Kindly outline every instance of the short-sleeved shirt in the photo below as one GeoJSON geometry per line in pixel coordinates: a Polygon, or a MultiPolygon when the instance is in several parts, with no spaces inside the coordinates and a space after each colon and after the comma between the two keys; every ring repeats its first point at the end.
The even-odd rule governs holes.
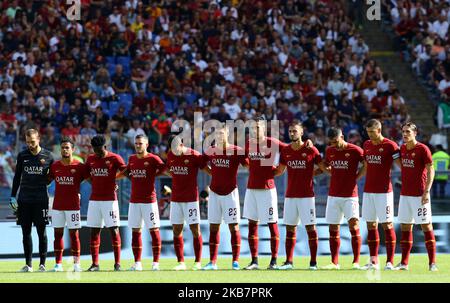
{"type": "Polygon", "coordinates": [[[80,186],[82,181],[89,176],[85,165],[77,160],[73,160],[70,164],[66,165],[61,161],[57,161],[53,163],[50,169],[49,178],[55,181],[55,192],[53,204],[53,209],[63,211],[71,211],[80,210],[80,186]]]}
{"type": "Polygon", "coordinates": [[[363,146],[365,160],[367,164],[366,178],[365,183],[364,192],[371,193],[387,193],[392,192],[391,175],[391,169],[394,160],[400,158],[400,151],[398,146],[394,141],[384,138],[382,142],[376,145],[370,140],[366,141],[363,146]]]}
{"type": "Polygon", "coordinates": [[[234,145],[230,145],[225,149],[221,149],[218,147],[211,147],[204,153],[205,162],[209,162],[211,169],[212,178],[210,188],[213,192],[219,195],[229,195],[237,186],[237,175],[239,164],[248,165],[248,160],[243,149],[234,145]]]}
{"type": "Polygon", "coordinates": [[[249,141],[246,144],[245,152],[247,157],[249,160],[249,175],[247,187],[249,189],[270,189],[275,188],[274,175],[274,166],[278,164],[280,152],[287,145],[276,139],[271,137],[266,137],[266,140],[260,144],[253,143],[249,141]]]}
{"type": "Polygon", "coordinates": [[[339,150],[335,147],[328,147],[326,150],[325,164],[331,166],[331,178],[329,190],[329,196],[340,197],[358,197],[358,192],[356,180],[359,163],[364,160],[363,154],[363,150],[359,147],[348,142],[347,145],[343,150],[339,150]]]}
{"type": "Polygon", "coordinates": [[[108,151],[105,157],[101,158],[94,154],[89,156],[86,163],[91,179],[92,189],[90,200],[93,201],[113,201],[117,200],[117,196],[115,188],[116,184],[115,182],[117,173],[125,169],[126,165],[122,157],[119,155],[108,151]]]}
{"type": "Polygon", "coordinates": [[[427,179],[426,164],[432,164],[432,157],[430,149],[425,145],[419,142],[410,150],[406,149],[406,144],[402,145],[400,149],[401,159],[401,181],[402,179],[401,195],[410,196],[422,196],[426,187],[427,179]]]}
{"type": "Polygon", "coordinates": [[[314,171],[314,165],[320,163],[322,159],[316,147],[308,148],[304,145],[297,150],[294,150],[290,144],[281,151],[280,160],[280,164],[287,166],[288,182],[286,193],[286,198],[301,198],[314,197],[313,179],[314,171]]]}
{"type": "Polygon", "coordinates": [[[154,183],[157,172],[162,172],[165,166],[164,162],[156,155],[150,153],[146,157],[140,158],[136,155],[130,155],[127,168],[131,182],[131,192],[130,203],[156,203],[156,195],[154,183]]]}
{"type": "Polygon", "coordinates": [[[171,202],[193,202],[198,201],[198,187],[197,182],[198,170],[204,168],[206,164],[202,155],[193,149],[187,148],[185,153],[177,156],[170,150],[167,157],[167,167],[169,172],[172,177],[172,189],[171,202]]]}

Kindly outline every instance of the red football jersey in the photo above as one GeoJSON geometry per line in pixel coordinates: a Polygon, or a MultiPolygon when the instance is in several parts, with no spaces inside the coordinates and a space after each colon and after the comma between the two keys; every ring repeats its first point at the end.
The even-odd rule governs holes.
{"type": "Polygon", "coordinates": [[[205,161],[210,163],[212,178],[210,188],[213,192],[219,195],[229,195],[237,186],[237,175],[239,164],[248,165],[248,160],[245,156],[244,149],[234,145],[229,145],[226,150],[215,147],[211,147],[204,153],[205,161]]]}
{"type": "Polygon", "coordinates": [[[282,149],[288,145],[274,138],[266,137],[266,140],[260,144],[247,142],[246,144],[245,153],[249,160],[249,175],[247,189],[270,189],[275,188],[274,177],[274,165],[278,165],[279,156],[282,149]]]}
{"type": "Polygon", "coordinates": [[[356,179],[358,172],[358,164],[364,160],[363,154],[363,150],[359,147],[351,143],[347,143],[347,147],[341,150],[339,150],[334,147],[327,147],[326,152],[325,163],[331,166],[331,178],[329,192],[329,196],[342,197],[357,197],[358,193],[356,179]]]}
{"type": "Polygon", "coordinates": [[[130,203],[156,203],[156,195],[154,183],[157,171],[162,172],[165,166],[164,162],[156,155],[150,153],[146,157],[140,158],[136,155],[130,155],[127,168],[131,182],[131,192],[130,203]]]}
{"type": "Polygon", "coordinates": [[[172,189],[171,202],[193,202],[198,201],[198,191],[197,180],[198,170],[204,168],[206,164],[202,155],[196,151],[188,148],[186,154],[176,156],[170,150],[167,157],[167,167],[172,177],[172,189]]]}
{"type": "Polygon", "coordinates": [[[97,155],[93,154],[88,157],[86,164],[90,174],[92,189],[90,200],[95,201],[113,201],[117,200],[117,195],[115,189],[116,174],[126,168],[126,164],[120,155],[108,151],[104,158],[99,158],[97,155]]]}
{"type": "Polygon", "coordinates": [[[55,181],[55,191],[53,205],[52,209],[63,211],[72,210],[70,211],[80,210],[80,185],[83,180],[88,177],[86,166],[77,160],[74,160],[68,165],[63,164],[62,161],[57,161],[52,164],[50,168],[49,177],[50,179],[55,181]]]}
{"type": "Polygon", "coordinates": [[[367,167],[365,183],[364,192],[371,193],[385,193],[392,192],[391,173],[392,164],[394,160],[400,157],[400,151],[398,146],[394,141],[384,138],[380,144],[374,145],[371,140],[367,140],[363,145],[364,153],[364,157],[367,164],[367,167]]]}
{"type": "Polygon", "coordinates": [[[407,151],[406,144],[402,145],[400,150],[401,156],[401,178],[402,182],[401,191],[401,195],[410,196],[422,196],[425,190],[427,178],[426,165],[433,162],[430,150],[426,145],[418,142],[413,149],[407,151]]]}
{"type": "Polygon", "coordinates": [[[290,144],[281,151],[280,159],[280,163],[287,167],[288,179],[288,183],[285,197],[290,198],[299,198],[314,197],[313,179],[314,169],[314,165],[320,163],[322,159],[318,150],[314,147],[308,148],[304,145],[297,150],[294,150],[290,144]]]}

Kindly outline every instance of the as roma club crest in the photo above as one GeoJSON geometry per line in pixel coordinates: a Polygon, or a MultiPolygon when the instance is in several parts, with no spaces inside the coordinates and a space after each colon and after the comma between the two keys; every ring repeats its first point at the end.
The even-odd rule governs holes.
{"type": "Polygon", "coordinates": [[[110,165],[111,162],[108,160],[104,163],[106,163],[106,165],[110,165]]]}
{"type": "Polygon", "coordinates": [[[145,163],[144,161],[144,166],[148,166],[149,164],[150,163],[146,161],[145,163]]]}
{"type": "Polygon", "coordinates": [[[75,175],[76,171],[75,169],[71,169],[70,171],[73,175],[74,173],[75,175]]]}
{"type": "Polygon", "coordinates": [[[414,153],[412,153],[412,157],[415,157],[416,154],[414,153]]]}
{"type": "Polygon", "coordinates": [[[308,156],[306,155],[308,154],[304,153],[303,152],[302,157],[306,158],[308,156]]]}
{"type": "Polygon", "coordinates": [[[381,148],[380,147],[379,152],[383,152],[384,150],[385,149],[381,148]]]}
{"type": "Polygon", "coordinates": [[[350,155],[351,154],[347,153],[346,152],[345,157],[349,158],[347,157],[350,157],[350,155]]]}
{"type": "Polygon", "coordinates": [[[189,160],[185,159],[187,160],[184,160],[184,163],[187,164],[189,163],[189,160]]]}
{"type": "Polygon", "coordinates": [[[40,159],[40,163],[43,164],[45,163],[45,159],[40,159]]]}

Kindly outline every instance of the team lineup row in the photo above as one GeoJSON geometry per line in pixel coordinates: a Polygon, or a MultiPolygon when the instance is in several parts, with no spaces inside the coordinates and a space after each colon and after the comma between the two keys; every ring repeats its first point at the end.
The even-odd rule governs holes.
{"type": "Polygon", "coordinates": [[[47,184],[55,180],[55,194],[51,215],[55,238],[54,245],[56,264],[53,271],[62,271],[63,235],[66,225],[69,230],[75,271],[81,271],[79,231],[80,227],[80,183],[86,179],[92,186],[87,216],[87,226],[91,228],[90,249],[93,263],[87,271],[99,271],[100,230],[104,226],[110,230],[115,260],[114,270],[120,270],[121,239],[118,228],[120,224],[119,210],[116,192],[116,180],[125,177],[131,180],[131,192],[127,224],[132,230],[132,246],[135,262],[130,270],[142,271],[142,245],[141,230],[144,225],[150,232],[152,240],[153,270],[159,270],[159,258],[161,250],[160,223],[154,185],[156,177],[163,174],[172,177],[170,220],[173,227],[173,244],[178,263],[174,270],[185,270],[183,228],[186,221],[193,235],[195,258],[193,270],[217,270],[220,225],[223,221],[230,227],[232,252],[232,269],[238,270],[241,241],[239,226],[241,216],[237,182],[237,173],[239,165],[249,168],[249,176],[244,202],[243,217],[249,220],[248,239],[252,260],[245,270],[258,270],[258,224],[267,224],[270,230],[271,259],[268,269],[292,270],[297,224],[302,223],[306,227],[310,252],[310,270],[318,270],[316,258],[318,245],[313,184],[314,175],[325,173],[331,175],[326,210],[326,221],[329,225],[331,263],[320,269],[339,269],[340,225],[343,218],[347,220],[352,237],[353,269],[379,269],[378,251],[379,245],[378,222],[385,232],[387,258],[384,270],[408,270],[408,263],[413,241],[412,224],[420,224],[424,233],[430,271],[437,271],[435,241],[432,224],[430,192],[434,176],[431,153],[428,147],[416,140],[417,128],[412,122],[401,126],[404,144],[400,146],[381,135],[381,123],[377,120],[370,120],[365,127],[369,137],[362,148],[345,141],[341,129],[331,128],[327,134],[329,143],[323,159],[310,140],[302,142],[303,128],[298,122],[289,126],[290,145],[266,136],[266,121],[258,120],[244,149],[228,143],[228,129],[224,127],[215,130],[215,144],[202,154],[184,145],[178,136],[172,135],[169,143],[170,149],[165,163],[157,156],[148,152],[148,139],[143,135],[135,136],[135,154],[129,157],[127,165],[120,156],[107,150],[105,137],[93,136],[91,143],[94,152],[83,164],[73,158],[74,144],[70,137],[61,140],[61,160],[54,162],[50,153],[39,146],[39,132],[29,129],[26,134],[27,151],[19,152],[10,203],[22,228],[25,260],[26,264],[20,271],[32,272],[32,258],[31,227],[33,222],[39,235],[40,271],[45,271],[47,244],[45,227],[48,223],[48,201],[47,184]],[[210,262],[202,268],[201,263],[203,241],[200,229],[200,216],[197,181],[198,170],[203,170],[211,176],[208,207],[210,262]],[[277,265],[279,240],[278,221],[278,204],[274,178],[287,170],[288,178],[284,204],[284,223],[286,227],[286,260],[281,266],[277,265]],[[393,265],[397,239],[393,224],[394,211],[391,172],[393,162],[400,167],[402,184],[398,215],[401,226],[401,260],[397,266],[393,265]],[[359,207],[357,181],[366,175],[362,205],[362,217],[367,222],[370,262],[363,266],[359,265],[361,238],[359,231],[359,207]],[[270,155],[276,146],[278,158],[270,155]]]}

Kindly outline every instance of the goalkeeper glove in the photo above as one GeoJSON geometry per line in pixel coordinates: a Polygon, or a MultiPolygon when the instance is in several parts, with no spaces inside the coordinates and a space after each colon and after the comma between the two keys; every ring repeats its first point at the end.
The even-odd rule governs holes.
{"type": "Polygon", "coordinates": [[[10,197],[10,202],[9,204],[11,208],[13,211],[14,215],[18,214],[17,213],[18,207],[17,199],[14,197],[10,197]]]}

